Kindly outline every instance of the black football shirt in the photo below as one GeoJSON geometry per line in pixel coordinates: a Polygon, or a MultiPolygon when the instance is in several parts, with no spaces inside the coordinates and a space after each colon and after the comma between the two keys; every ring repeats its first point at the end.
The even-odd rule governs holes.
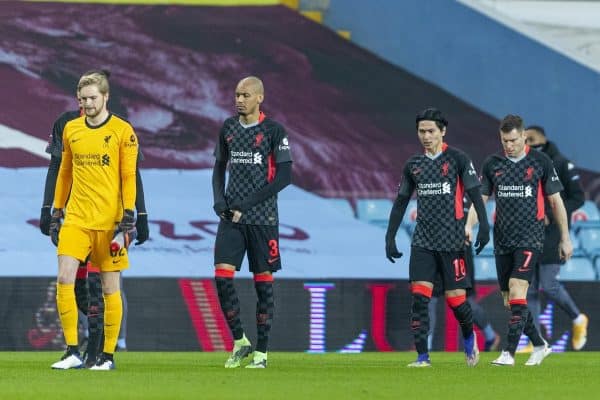
{"type": "Polygon", "coordinates": [[[532,248],[542,251],[544,239],[544,220],[545,212],[544,201],[545,197],[561,191],[563,187],[554,169],[551,159],[541,152],[533,151],[526,145],[524,157],[517,161],[512,160],[505,156],[498,154],[488,157],[484,163],[482,171],[482,194],[488,196],[494,195],[496,200],[496,216],[494,228],[494,246],[496,254],[508,254],[519,248],[532,248]]]}
{"type": "MultiPolygon", "coordinates": [[[[218,161],[228,161],[228,167],[229,175],[225,195],[227,203],[231,204],[237,201],[242,201],[268,184],[274,179],[278,163],[288,162],[292,161],[288,136],[284,128],[279,124],[261,113],[258,124],[246,128],[240,124],[238,116],[228,118],[224,123],[219,135],[214,154],[218,161]]],[[[242,215],[239,223],[254,225],[278,225],[277,193],[269,198],[247,210],[242,215]]]]}
{"type": "Polygon", "coordinates": [[[424,154],[413,155],[406,163],[403,170],[403,178],[399,188],[399,194],[410,197],[415,190],[417,195],[417,214],[416,225],[411,245],[437,251],[459,251],[465,248],[465,235],[464,231],[465,217],[463,206],[463,198],[465,191],[480,185],[479,179],[471,161],[465,153],[444,143],[442,151],[437,157],[432,158],[424,154]]]}

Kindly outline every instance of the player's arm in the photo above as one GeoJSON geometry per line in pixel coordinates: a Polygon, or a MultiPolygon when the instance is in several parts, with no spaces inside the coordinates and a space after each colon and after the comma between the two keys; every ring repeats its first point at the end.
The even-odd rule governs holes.
{"type": "Polygon", "coordinates": [[[64,209],[71,188],[73,176],[72,175],[72,153],[68,141],[64,137],[63,142],[62,160],[61,160],[56,181],[54,196],[53,207],[56,209],[64,209]]]}
{"type": "Polygon", "coordinates": [[[134,209],[136,201],[136,185],[137,177],[136,177],[138,153],[138,141],[132,127],[128,125],[123,133],[120,145],[120,169],[121,191],[123,211],[123,216],[119,226],[119,231],[128,232],[133,230],[135,226],[135,216],[134,209]]]}
{"type": "Polygon", "coordinates": [[[403,254],[398,251],[395,238],[398,230],[415,187],[414,181],[413,181],[407,164],[403,170],[403,179],[398,189],[398,193],[391,209],[385,238],[386,252],[386,257],[393,263],[395,263],[395,258],[400,258],[403,254]]]}
{"type": "MultiPolygon", "coordinates": [[[[474,244],[475,251],[477,255],[481,252],[490,239],[489,232],[490,228],[487,218],[487,214],[481,194],[481,185],[472,162],[466,157],[462,157],[461,174],[461,179],[466,190],[466,193],[472,203],[472,207],[475,211],[479,222],[479,226],[477,238],[474,244]]],[[[470,237],[465,239],[471,244],[473,239],[470,237]]]]}
{"type": "Polygon", "coordinates": [[[40,230],[45,235],[49,235],[49,230],[51,218],[51,210],[54,197],[56,184],[61,161],[63,129],[65,124],[65,119],[62,114],[54,123],[49,143],[45,151],[51,155],[51,157],[46,178],[40,218],[40,230]]]}
{"type": "Polygon", "coordinates": [[[242,213],[273,196],[292,183],[292,161],[285,161],[277,164],[275,176],[273,180],[258,191],[250,195],[242,201],[233,203],[230,207],[231,210],[237,210],[242,212],[242,213]]]}
{"type": "Polygon", "coordinates": [[[579,175],[575,169],[575,166],[566,159],[559,168],[560,180],[564,187],[562,194],[565,208],[568,216],[574,211],[582,206],[585,200],[585,195],[581,184],[579,175]]]}
{"type": "Polygon", "coordinates": [[[149,236],[148,219],[147,213],[142,179],[139,167],[139,158],[136,167],[136,195],[135,206],[137,213],[136,225],[137,235],[137,240],[135,244],[138,245],[143,243],[147,240],[149,236]]]}
{"type": "Polygon", "coordinates": [[[485,210],[485,206],[493,190],[493,183],[491,178],[490,169],[491,162],[489,158],[484,164],[481,177],[481,185],[480,189],[481,195],[477,197],[477,194],[473,193],[473,197],[468,193],[472,203],[467,216],[467,220],[465,224],[465,232],[467,242],[473,242],[473,236],[472,231],[474,226],[479,222],[487,225],[488,235],[488,242],[489,240],[489,224],[487,220],[487,213],[485,210]],[[474,200],[479,197],[481,198],[481,202],[476,206],[474,200]]]}
{"type": "Polygon", "coordinates": [[[570,239],[566,209],[559,193],[555,193],[547,197],[548,201],[552,210],[554,220],[560,231],[560,239],[559,248],[561,259],[567,260],[572,256],[573,250],[572,244],[570,239]]]}
{"type": "Polygon", "coordinates": [[[228,146],[225,137],[225,124],[220,131],[214,152],[215,160],[212,177],[213,199],[213,208],[218,217],[231,219],[228,205],[225,196],[225,186],[227,165],[229,158],[228,146]]]}

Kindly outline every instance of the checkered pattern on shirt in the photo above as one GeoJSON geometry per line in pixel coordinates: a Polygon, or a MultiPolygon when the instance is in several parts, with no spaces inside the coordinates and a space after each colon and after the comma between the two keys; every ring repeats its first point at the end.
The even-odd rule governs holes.
{"type": "MultiPolygon", "coordinates": [[[[235,201],[242,201],[252,194],[260,190],[269,183],[269,171],[271,170],[271,180],[274,175],[276,164],[291,161],[291,157],[287,135],[283,127],[271,119],[265,118],[256,126],[245,128],[239,123],[238,117],[231,117],[224,122],[214,154],[217,160],[229,160],[229,176],[225,196],[227,203],[231,204],[235,201]]],[[[262,225],[278,225],[277,194],[243,212],[240,220],[241,224],[262,225]]]]}
{"type": "Polygon", "coordinates": [[[399,194],[410,197],[413,191],[417,190],[417,217],[415,230],[412,239],[412,245],[436,251],[455,251],[463,249],[465,238],[464,229],[465,219],[463,215],[463,192],[480,185],[476,172],[471,161],[466,154],[457,149],[445,146],[443,152],[437,158],[432,159],[423,154],[415,155],[408,160],[404,168],[403,179],[399,189],[399,194]],[[426,192],[439,190],[439,193],[426,192]],[[435,187],[425,187],[431,184],[435,187]]]}
{"type": "Polygon", "coordinates": [[[492,155],[484,162],[482,177],[482,194],[488,196],[494,195],[496,199],[496,218],[494,228],[494,246],[496,254],[508,254],[518,248],[532,248],[542,251],[544,239],[544,197],[561,191],[563,187],[554,170],[551,160],[543,153],[532,151],[527,150],[527,155],[516,163],[502,155],[492,155]],[[518,197],[510,196],[506,194],[523,194],[518,197]],[[511,189],[505,187],[516,187],[511,189]]]}

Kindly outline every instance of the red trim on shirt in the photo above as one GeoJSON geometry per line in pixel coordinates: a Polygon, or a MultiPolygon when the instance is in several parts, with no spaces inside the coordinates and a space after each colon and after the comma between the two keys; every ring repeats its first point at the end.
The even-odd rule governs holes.
{"type": "Polygon", "coordinates": [[[258,122],[261,123],[265,120],[266,116],[262,111],[259,114],[258,122]]]}
{"type": "Polygon", "coordinates": [[[537,220],[543,220],[545,216],[545,210],[544,195],[541,180],[538,180],[537,197],[537,220]]]}
{"type": "Polygon", "coordinates": [[[276,167],[275,158],[273,153],[270,153],[267,160],[268,164],[268,167],[267,182],[270,183],[274,180],[276,173],[276,167]]]}
{"type": "Polygon", "coordinates": [[[456,220],[461,220],[464,216],[464,208],[463,204],[464,190],[464,185],[462,181],[461,177],[458,177],[454,203],[455,209],[455,216],[456,220]]]}

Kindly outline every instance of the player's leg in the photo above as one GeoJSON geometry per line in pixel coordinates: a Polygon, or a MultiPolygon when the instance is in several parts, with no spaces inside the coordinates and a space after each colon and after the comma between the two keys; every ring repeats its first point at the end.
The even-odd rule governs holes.
{"type": "Polygon", "coordinates": [[[85,359],[85,363],[88,368],[96,364],[98,354],[101,350],[103,342],[104,308],[104,303],[102,291],[102,286],[99,268],[90,263],[88,266],[88,288],[89,296],[88,317],[89,335],[87,353],[85,359]]]}
{"type": "Polygon", "coordinates": [[[566,313],[573,323],[572,345],[574,350],[581,350],[586,343],[587,339],[588,318],[585,314],[581,313],[579,309],[563,285],[558,281],[557,277],[560,271],[560,264],[549,264],[540,266],[540,287],[544,292],[547,298],[551,300],[562,309],[566,313]]]}
{"type": "Polygon", "coordinates": [[[252,362],[245,368],[265,368],[267,364],[267,351],[270,332],[274,315],[275,301],[274,296],[273,273],[281,269],[281,256],[279,252],[279,235],[277,226],[261,226],[247,225],[248,247],[248,257],[250,270],[254,275],[254,284],[257,297],[256,312],[257,341],[252,362]]]}
{"type": "Polygon", "coordinates": [[[59,233],[59,241],[57,250],[58,260],[57,294],[56,298],[59,317],[67,346],[67,351],[60,360],[52,365],[52,369],[62,369],[79,368],[82,366],[82,362],[78,346],[78,334],[77,330],[78,318],[78,311],[75,293],[75,282],[77,270],[81,260],[85,259],[89,250],[90,239],[87,231],[71,226],[63,226],[59,233]]]}
{"type": "MultiPolygon", "coordinates": [[[[510,310],[509,299],[509,283],[510,277],[513,267],[513,254],[496,254],[495,259],[496,268],[499,286],[503,300],[503,303],[506,308],[510,310]]],[[[507,366],[514,366],[514,350],[512,354],[508,349],[503,349],[499,357],[492,361],[492,365],[507,366]]]]}
{"type": "Polygon", "coordinates": [[[127,333],[128,304],[126,295],[124,290],[123,281],[123,276],[121,273],[121,280],[120,284],[121,290],[121,295],[123,307],[123,314],[117,344],[117,351],[127,351],[126,337],[127,333]]]}
{"type": "Polygon", "coordinates": [[[471,287],[470,276],[472,275],[468,272],[463,252],[438,252],[439,264],[444,282],[446,301],[448,305],[452,310],[461,328],[463,340],[466,362],[468,366],[476,366],[479,360],[479,351],[475,333],[473,329],[473,314],[470,304],[467,300],[466,293],[466,289],[471,287]]]}
{"type": "Polygon", "coordinates": [[[234,346],[231,354],[225,363],[225,368],[236,368],[240,366],[242,360],[252,352],[252,347],[244,332],[240,317],[240,304],[234,284],[234,274],[240,268],[246,248],[243,227],[239,224],[235,224],[229,221],[221,220],[218,229],[215,244],[215,282],[222,311],[234,339],[234,346]]]}
{"type": "Polygon", "coordinates": [[[103,352],[98,356],[96,364],[89,370],[111,370],[115,368],[114,353],[122,318],[123,308],[120,290],[120,278],[121,272],[129,267],[128,253],[126,248],[121,248],[117,253],[111,253],[110,248],[110,242],[114,234],[112,230],[108,231],[96,231],[92,247],[90,258],[91,263],[99,267],[101,279],[104,304],[104,337],[103,352]]]}
{"type": "Polygon", "coordinates": [[[428,349],[427,337],[429,332],[429,303],[432,296],[434,282],[438,273],[434,252],[420,247],[412,246],[409,264],[409,280],[411,284],[410,288],[412,296],[411,316],[410,325],[414,340],[415,348],[417,352],[417,361],[408,364],[408,367],[427,367],[431,365],[428,349]]]}

